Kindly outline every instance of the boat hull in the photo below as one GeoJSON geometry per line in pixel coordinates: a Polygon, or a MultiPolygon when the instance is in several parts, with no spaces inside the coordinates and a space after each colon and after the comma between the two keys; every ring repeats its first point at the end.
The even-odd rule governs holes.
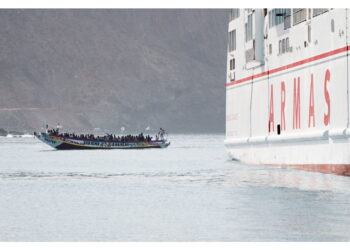
{"type": "Polygon", "coordinates": [[[163,140],[147,142],[124,142],[108,141],[88,140],[84,140],[54,136],[50,135],[46,133],[42,133],[37,135],[36,134],[36,138],[50,146],[58,150],[82,150],[105,149],[135,149],[158,148],[165,148],[169,146],[170,142],[163,140]]]}

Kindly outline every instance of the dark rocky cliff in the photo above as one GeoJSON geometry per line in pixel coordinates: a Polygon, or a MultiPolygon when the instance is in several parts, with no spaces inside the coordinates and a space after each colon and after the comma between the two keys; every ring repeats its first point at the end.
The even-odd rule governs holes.
{"type": "Polygon", "coordinates": [[[164,127],[173,132],[224,132],[227,17],[227,10],[166,10],[162,9],[140,10],[0,10],[0,126],[8,130],[32,130],[41,128],[47,123],[54,126],[59,122],[66,128],[73,130],[99,128],[117,130],[122,126],[134,131],[141,130],[148,126],[152,128],[164,127]]]}

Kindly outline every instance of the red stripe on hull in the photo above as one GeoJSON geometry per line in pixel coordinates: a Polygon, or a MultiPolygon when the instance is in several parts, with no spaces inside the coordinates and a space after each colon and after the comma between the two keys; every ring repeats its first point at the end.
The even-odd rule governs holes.
{"type": "Polygon", "coordinates": [[[254,79],[269,75],[289,69],[305,64],[311,62],[326,58],[349,50],[350,46],[346,46],[342,48],[341,48],[331,51],[318,55],[299,61],[283,66],[267,71],[254,75],[243,78],[233,82],[229,83],[226,84],[226,87],[232,86],[237,84],[253,80],[254,79]]]}
{"type": "Polygon", "coordinates": [[[267,166],[282,167],[288,167],[302,170],[318,172],[328,174],[332,174],[346,176],[350,176],[350,164],[294,164],[296,165],[290,164],[263,164],[267,166]]]}

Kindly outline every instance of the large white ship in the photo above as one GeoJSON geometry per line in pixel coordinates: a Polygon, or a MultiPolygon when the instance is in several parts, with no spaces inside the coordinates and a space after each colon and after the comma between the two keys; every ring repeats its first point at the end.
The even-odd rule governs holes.
{"type": "Polygon", "coordinates": [[[232,158],[246,163],[283,166],[293,166],[343,174],[350,174],[350,113],[349,94],[349,37],[350,15],[348,9],[232,9],[229,22],[228,41],[226,95],[226,135],[225,144],[232,158]]]}

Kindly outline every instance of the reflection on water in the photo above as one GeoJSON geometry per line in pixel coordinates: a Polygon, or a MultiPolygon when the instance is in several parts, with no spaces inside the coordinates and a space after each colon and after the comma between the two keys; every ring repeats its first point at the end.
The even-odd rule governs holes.
{"type": "Polygon", "coordinates": [[[350,228],[350,177],[276,167],[250,166],[230,161],[223,146],[223,135],[179,135],[171,137],[172,144],[168,149],[146,150],[134,150],[56,151],[32,138],[0,138],[0,240],[5,241],[134,241],[329,241],[349,241],[348,232],[350,228]]]}

